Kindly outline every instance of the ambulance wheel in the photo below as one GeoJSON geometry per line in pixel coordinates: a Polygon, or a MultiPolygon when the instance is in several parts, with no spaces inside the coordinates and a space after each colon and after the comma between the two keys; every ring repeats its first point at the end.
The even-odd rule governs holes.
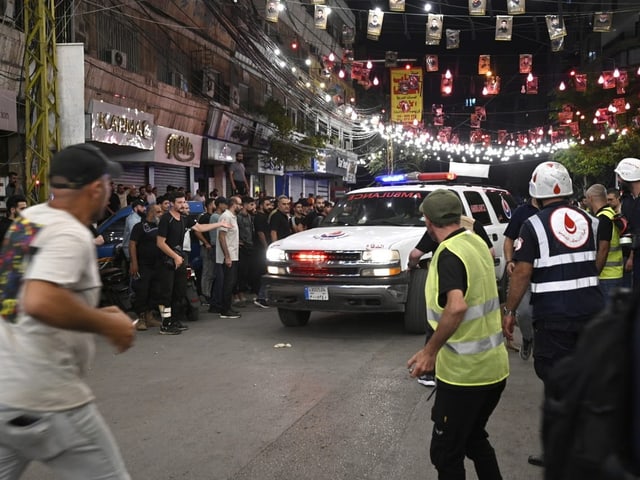
{"type": "Polygon", "coordinates": [[[302,311],[290,310],[278,308],[278,312],[280,320],[282,324],[288,327],[293,327],[306,326],[309,320],[310,315],[310,311],[302,311]]]}
{"type": "Polygon", "coordinates": [[[426,315],[425,286],[427,275],[427,269],[420,268],[412,270],[410,274],[410,280],[407,297],[407,301],[404,314],[404,325],[406,333],[419,334],[424,334],[426,330],[426,324],[427,320],[426,315]]]}

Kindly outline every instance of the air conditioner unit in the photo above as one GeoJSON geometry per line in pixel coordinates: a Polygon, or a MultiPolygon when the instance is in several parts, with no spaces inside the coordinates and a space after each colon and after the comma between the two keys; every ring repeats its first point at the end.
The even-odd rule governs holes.
{"type": "Polygon", "coordinates": [[[209,98],[214,98],[215,92],[215,75],[212,71],[204,70],[202,72],[202,83],[201,94],[209,98]]]}
{"type": "Polygon", "coordinates": [[[173,86],[178,88],[184,91],[184,92],[188,92],[188,83],[184,75],[180,72],[172,71],[169,76],[169,83],[173,86]]]}
{"type": "Polygon", "coordinates": [[[2,11],[4,18],[8,19],[13,20],[15,15],[15,0],[4,0],[4,7],[2,11]]]}
{"type": "Polygon", "coordinates": [[[127,55],[123,52],[115,49],[110,51],[110,56],[111,64],[114,65],[121,67],[126,69],[127,65],[127,55]]]}

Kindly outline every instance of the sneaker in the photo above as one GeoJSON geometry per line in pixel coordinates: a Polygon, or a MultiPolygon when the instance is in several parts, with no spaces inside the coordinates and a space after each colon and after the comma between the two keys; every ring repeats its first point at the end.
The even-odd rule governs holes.
{"type": "Polygon", "coordinates": [[[179,321],[175,321],[175,326],[176,326],[178,330],[183,331],[189,330],[189,327],[181,322],[179,321]]]}
{"type": "Polygon", "coordinates": [[[266,300],[262,299],[256,299],[253,301],[254,305],[255,305],[261,308],[266,309],[270,308],[270,306],[268,305],[266,300]]]}
{"type": "Polygon", "coordinates": [[[220,318],[226,319],[229,318],[231,319],[236,318],[240,318],[241,316],[241,314],[237,312],[231,311],[227,311],[229,312],[221,312],[220,314],[220,318]]]}
{"type": "Polygon", "coordinates": [[[160,335],[177,335],[183,333],[173,324],[170,324],[166,325],[162,325],[159,330],[160,335]]]}
{"type": "Polygon", "coordinates": [[[429,387],[434,387],[436,386],[436,382],[435,377],[433,374],[424,374],[417,378],[417,382],[421,384],[422,385],[429,387]]]}
{"type": "Polygon", "coordinates": [[[142,313],[137,319],[136,328],[137,331],[146,331],[148,328],[145,318],[142,313]]]}
{"type": "Polygon", "coordinates": [[[532,351],[533,340],[531,339],[523,339],[522,344],[519,350],[519,355],[521,359],[526,361],[530,358],[532,351]]]}
{"type": "Polygon", "coordinates": [[[232,306],[240,308],[245,308],[246,306],[246,301],[242,300],[237,300],[232,303],[232,306]]]}

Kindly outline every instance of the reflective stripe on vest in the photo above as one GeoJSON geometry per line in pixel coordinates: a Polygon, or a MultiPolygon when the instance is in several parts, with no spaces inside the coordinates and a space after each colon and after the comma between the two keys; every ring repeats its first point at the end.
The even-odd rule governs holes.
{"type": "Polygon", "coordinates": [[[481,340],[464,342],[452,342],[450,341],[445,344],[445,347],[450,349],[459,355],[467,355],[481,353],[492,349],[500,345],[504,342],[504,337],[502,331],[481,340]]]}
{"type": "Polygon", "coordinates": [[[467,274],[467,283],[464,297],[467,307],[462,321],[437,354],[436,361],[436,375],[440,380],[454,385],[469,386],[489,385],[504,380],[509,374],[508,356],[504,345],[501,326],[501,316],[492,256],[483,240],[472,232],[461,232],[442,242],[434,254],[431,262],[425,287],[425,295],[428,307],[427,316],[430,324],[436,331],[439,327],[445,307],[438,305],[439,289],[439,278],[438,269],[441,253],[446,249],[461,260],[467,274]]]}
{"type": "Polygon", "coordinates": [[[618,228],[613,221],[616,213],[611,207],[605,207],[599,212],[599,216],[602,215],[608,218],[612,221],[612,235],[608,255],[603,269],[600,273],[599,278],[604,280],[607,279],[617,279],[622,278],[624,273],[622,249],[620,245],[620,233],[618,228]]]}
{"type": "MultiPolygon", "coordinates": [[[[596,256],[596,252],[592,250],[567,253],[550,256],[550,248],[546,231],[540,217],[535,215],[529,218],[538,241],[540,253],[540,257],[534,260],[533,267],[539,269],[574,263],[588,262],[591,261],[595,262],[596,256]]],[[[599,282],[597,276],[555,281],[549,281],[541,283],[531,282],[531,289],[532,293],[546,293],[580,289],[586,287],[597,286],[599,282]]],[[[597,222],[592,222],[592,230],[597,227],[597,222]]]]}
{"type": "MultiPolygon", "coordinates": [[[[496,297],[491,299],[483,304],[469,307],[465,313],[462,321],[463,323],[469,321],[482,317],[500,308],[499,298],[496,297]]],[[[427,315],[429,319],[437,323],[439,323],[441,315],[433,310],[429,309],[427,315]]]]}
{"type": "Polygon", "coordinates": [[[578,279],[551,282],[537,283],[531,283],[531,291],[534,293],[544,293],[562,291],[574,290],[582,288],[598,286],[599,282],[598,277],[594,276],[592,277],[586,277],[578,279]]]}

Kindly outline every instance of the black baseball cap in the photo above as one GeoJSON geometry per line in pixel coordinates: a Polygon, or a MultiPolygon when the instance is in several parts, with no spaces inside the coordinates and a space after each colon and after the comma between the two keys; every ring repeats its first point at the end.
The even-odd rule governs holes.
{"type": "Polygon", "coordinates": [[[113,178],[119,176],[123,171],[121,165],[116,162],[109,160],[103,152],[97,146],[90,144],[78,144],[69,146],[58,152],[52,158],[50,164],[49,177],[51,188],[70,189],[79,189],[107,174],[113,178]]]}

